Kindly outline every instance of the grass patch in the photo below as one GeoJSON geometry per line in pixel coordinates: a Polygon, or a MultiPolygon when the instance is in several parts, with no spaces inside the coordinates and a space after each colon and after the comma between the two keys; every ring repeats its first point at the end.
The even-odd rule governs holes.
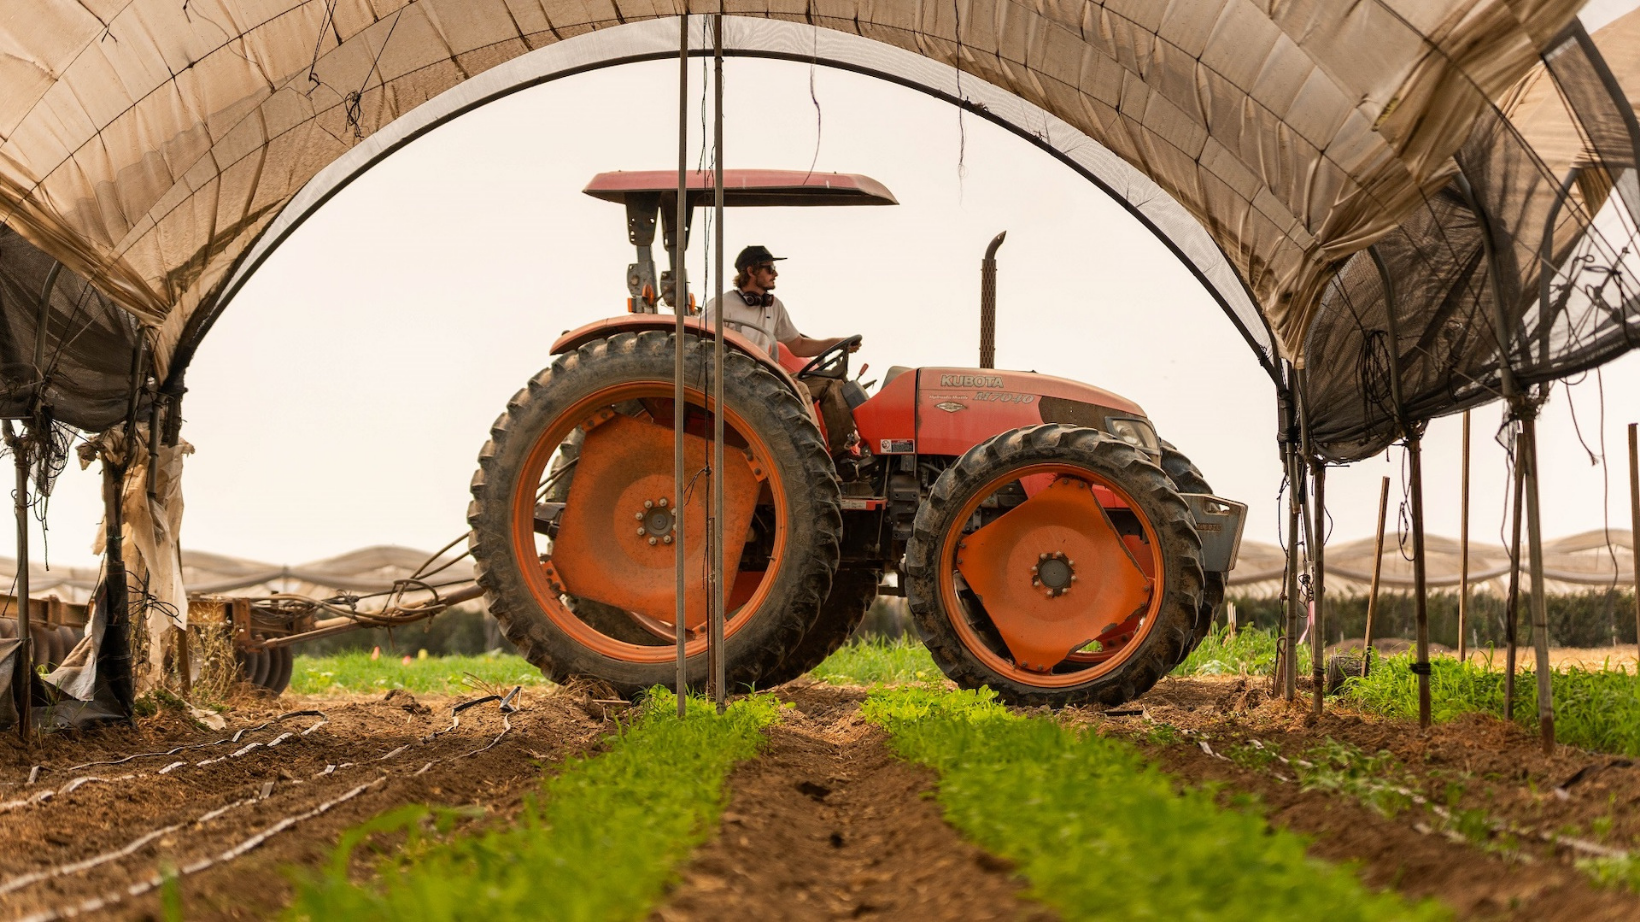
{"type": "Polygon", "coordinates": [[[655,694],[623,734],[612,738],[607,752],[566,762],[512,824],[451,840],[432,835],[448,832],[459,814],[416,806],[399,808],[343,835],[327,870],[299,882],[293,917],[313,920],[644,920],[674,874],[674,868],[714,831],[726,797],[724,782],[734,763],[753,757],[765,739],[761,729],[777,720],[778,704],[772,697],[756,696],[736,701],[721,718],[708,701],[691,698],[687,720],[677,720],[671,694],[655,694]],[[355,852],[373,833],[404,832],[408,842],[377,860],[378,876],[360,886],[349,875],[355,852]]]}
{"type": "MultiPolygon", "coordinates": [[[[1572,667],[1550,673],[1558,741],[1601,752],[1640,756],[1640,678],[1621,671],[1594,671],[1572,667]]],[[[1462,663],[1452,658],[1433,658],[1431,678],[1432,719],[1445,722],[1463,714],[1479,712],[1503,717],[1505,672],[1493,664],[1462,663]]],[[[1366,678],[1350,680],[1344,694],[1355,706],[1395,717],[1414,718],[1418,715],[1418,685],[1408,655],[1383,660],[1366,678]]],[[[1533,670],[1519,670],[1515,688],[1515,713],[1518,724],[1534,730],[1537,725],[1537,682],[1533,670]]]]}
{"type": "Polygon", "coordinates": [[[1173,920],[1427,919],[1447,914],[1434,902],[1410,903],[1394,893],[1371,893],[1349,869],[1307,858],[1303,839],[1289,831],[1271,829],[1257,812],[1221,808],[1210,789],[1185,789],[1145,761],[1132,746],[1040,717],[1023,717],[997,705],[988,691],[945,691],[924,688],[878,689],[863,705],[866,716],[889,729],[892,747],[903,757],[933,767],[940,775],[939,798],[948,820],[985,849],[1016,862],[1036,896],[1066,919],[1173,920]]]}
{"type": "Polygon", "coordinates": [[[910,635],[896,639],[854,639],[832,654],[811,672],[811,676],[824,682],[836,684],[865,685],[905,683],[927,683],[944,681],[944,675],[934,663],[925,646],[910,635]]]}
{"type": "Polygon", "coordinates": [[[460,694],[479,686],[539,685],[546,682],[540,671],[523,658],[515,655],[480,655],[413,658],[406,664],[402,659],[384,655],[378,660],[371,660],[369,652],[357,651],[322,657],[296,657],[289,691],[299,694],[333,694],[383,692],[397,688],[419,693],[460,694]]]}
{"type": "MultiPolygon", "coordinates": [[[[1274,633],[1254,628],[1244,628],[1232,635],[1226,626],[1217,626],[1172,673],[1183,676],[1197,675],[1206,676],[1268,674],[1274,670],[1278,652],[1278,637],[1274,633]]],[[[1298,662],[1302,673],[1306,672],[1310,663],[1311,653],[1308,643],[1298,646],[1298,662]]]]}

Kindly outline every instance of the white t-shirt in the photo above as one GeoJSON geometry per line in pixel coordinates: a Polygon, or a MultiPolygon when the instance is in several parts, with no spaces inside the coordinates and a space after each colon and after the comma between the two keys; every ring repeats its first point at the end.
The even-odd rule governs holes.
{"type": "MultiPolygon", "coordinates": [[[[744,336],[773,358],[775,342],[786,342],[802,336],[792,322],[782,302],[775,296],[768,307],[749,306],[737,292],[730,292],[723,297],[725,327],[744,336]]],[[[718,298],[707,301],[703,311],[703,318],[708,326],[715,328],[718,298]]]]}

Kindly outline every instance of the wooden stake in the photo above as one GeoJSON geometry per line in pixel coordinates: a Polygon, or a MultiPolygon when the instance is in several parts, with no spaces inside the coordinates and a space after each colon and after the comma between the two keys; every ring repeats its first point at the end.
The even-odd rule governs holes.
{"type": "Polygon", "coordinates": [[[1363,657],[1361,674],[1364,678],[1368,673],[1372,650],[1374,622],[1379,594],[1386,523],[1387,503],[1391,480],[1388,475],[1381,478],[1381,488],[1373,570],[1370,588],[1364,639],[1363,657]]]}
{"type": "Polygon", "coordinates": [[[33,729],[32,714],[32,680],[35,673],[31,632],[28,515],[28,486],[30,455],[26,441],[15,434],[11,420],[4,423],[4,439],[14,455],[16,475],[14,503],[17,537],[16,585],[15,592],[18,607],[16,623],[19,646],[15,654],[13,689],[18,715],[18,734],[26,746],[31,742],[33,729]]]}
{"type": "Polygon", "coordinates": [[[1467,614],[1469,598],[1469,535],[1471,420],[1470,410],[1464,410],[1462,417],[1462,445],[1460,519],[1460,591],[1458,605],[1458,659],[1462,664],[1467,661],[1468,648],[1467,643],[1468,625],[1467,614]]]}
{"type": "Polygon", "coordinates": [[[689,18],[686,12],[680,18],[679,51],[678,189],[675,207],[673,270],[673,306],[676,317],[674,383],[674,464],[675,534],[674,555],[675,581],[676,707],[679,720],[685,718],[687,693],[686,628],[685,480],[684,440],[686,417],[685,365],[685,321],[688,301],[685,265],[687,210],[687,173],[688,157],[687,130],[689,122],[688,100],[688,34],[689,18]]]}
{"type": "Polygon", "coordinates": [[[1300,496],[1303,489],[1303,467],[1299,459],[1296,446],[1289,444],[1287,456],[1289,479],[1288,551],[1287,559],[1285,623],[1286,632],[1283,648],[1283,694],[1285,701],[1290,703],[1296,700],[1296,673],[1297,641],[1300,609],[1298,600],[1299,536],[1301,527],[1300,496]]]}

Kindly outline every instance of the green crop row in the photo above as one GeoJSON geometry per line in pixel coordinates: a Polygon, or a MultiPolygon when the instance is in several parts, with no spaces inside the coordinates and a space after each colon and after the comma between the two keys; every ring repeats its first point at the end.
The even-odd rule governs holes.
{"type": "Polygon", "coordinates": [[[722,717],[705,700],[691,699],[687,719],[680,722],[671,708],[674,698],[657,690],[632,724],[599,755],[569,761],[543,784],[538,797],[528,801],[517,820],[470,835],[447,837],[460,813],[415,806],[399,808],[344,834],[326,871],[298,880],[298,898],[291,915],[304,920],[643,920],[685,857],[714,831],[725,800],[725,778],[735,763],[753,757],[764,740],[763,729],[777,719],[778,703],[769,696],[738,699],[722,717]],[[405,843],[375,860],[376,877],[357,885],[349,875],[360,847],[382,833],[403,835],[405,843]]]}
{"type": "MultiPolygon", "coordinates": [[[[1557,740],[1595,751],[1640,756],[1640,678],[1622,671],[1593,671],[1574,667],[1551,671],[1550,678],[1557,740]]],[[[1453,658],[1431,658],[1431,702],[1434,721],[1445,721],[1463,714],[1481,712],[1503,717],[1505,674],[1498,662],[1461,664],[1453,658]]],[[[1343,693],[1350,702],[1365,709],[1396,717],[1415,718],[1418,714],[1418,679],[1411,671],[1410,656],[1404,655],[1376,662],[1368,677],[1351,680],[1343,693]]],[[[1518,723],[1529,728],[1537,728],[1537,684],[1534,670],[1519,670],[1516,677],[1514,714],[1518,723]]]]}
{"type": "Polygon", "coordinates": [[[1270,825],[1245,798],[1232,809],[1221,808],[1211,790],[1185,788],[1149,764],[1132,746],[1041,717],[1025,717],[999,706],[988,691],[950,691],[913,687],[875,690],[864,706],[866,717],[887,727],[898,755],[933,768],[940,776],[938,797],[949,821],[983,848],[1015,862],[1037,898],[1067,920],[1430,919],[1447,914],[1434,902],[1411,904],[1396,894],[1371,892],[1350,869],[1308,858],[1303,838],[1270,825]]]}
{"type": "Polygon", "coordinates": [[[942,681],[945,677],[921,642],[910,636],[896,638],[866,637],[853,639],[837,650],[811,672],[811,676],[823,682],[835,684],[864,685],[942,681]]]}
{"type": "Polygon", "coordinates": [[[293,667],[290,692],[300,694],[331,694],[385,692],[396,688],[418,693],[459,694],[475,688],[541,684],[546,682],[539,670],[518,655],[454,655],[404,659],[385,655],[373,660],[369,652],[354,651],[322,657],[297,656],[293,667]]]}
{"type": "MultiPolygon", "coordinates": [[[[1268,674],[1274,670],[1278,648],[1278,638],[1275,633],[1255,628],[1245,627],[1233,634],[1224,626],[1216,626],[1172,673],[1179,675],[1223,675],[1268,674]]],[[[1309,644],[1300,644],[1298,650],[1298,660],[1301,674],[1308,675],[1311,653],[1309,644]]]]}

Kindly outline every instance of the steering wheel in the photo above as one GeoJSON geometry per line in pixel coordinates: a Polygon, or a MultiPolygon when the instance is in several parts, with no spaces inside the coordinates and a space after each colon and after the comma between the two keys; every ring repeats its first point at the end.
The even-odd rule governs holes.
{"type": "Polygon", "coordinates": [[[826,378],[846,378],[848,366],[847,359],[850,348],[863,342],[863,335],[857,334],[839,341],[815,356],[797,372],[796,378],[811,376],[826,378]]]}

